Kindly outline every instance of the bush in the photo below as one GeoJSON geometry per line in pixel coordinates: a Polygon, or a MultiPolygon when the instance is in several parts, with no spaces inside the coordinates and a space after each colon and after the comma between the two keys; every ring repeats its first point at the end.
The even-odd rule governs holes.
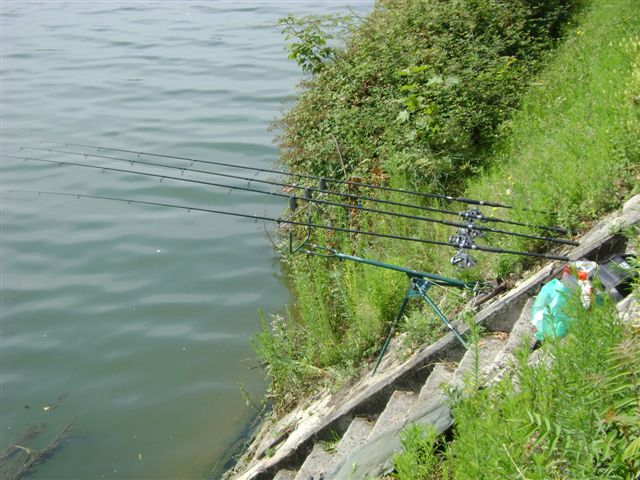
{"type": "Polygon", "coordinates": [[[498,128],[512,113],[545,51],[553,44],[577,0],[523,1],[467,0],[454,2],[447,0],[395,0],[378,2],[374,11],[354,32],[344,49],[330,51],[318,27],[320,20],[307,19],[307,28],[298,27],[298,41],[291,46],[305,45],[309,57],[299,61],[305,69],[317,72],[303,83],[296,103],[275,126],[281,131],[278,140],[284,163],[292,170],[334,177],[345,176],[385,177],[390,170],[403,169],[413,184],[450,191],[482,164],[483,156],[496,139],[498,128]],[[315,49],[309,47],[310,37],[318,44],[315,49]],[[320,62],[318,51],[324,52],[320,62]]]}
{"type": "MultiPolygon", "coordinates": [[[[562,223],[575,227],[618,205],[637,182],[640,149],[638,109],[637,40],[638,17],[633,0],[614,3],[594,2],[578,19],[556,57],[548,54],[580,1],[435,0],[396,0],[378,2],[373,13],[356,27],[343,50],[332,46],[319,57],[311,50],[299,50],[299,62],[310,60],[316,73],[303,81],[297,102],[276,125],[284,163],[290,170],[360,181],[451,192],[468,185],[465,195],[560,213],[562,223]]],[[[281,368],[271,368],[273,396],[284,400],[279,409],[325,383],[341,379],[375,357],[407,286],[403,275],[353,263],[291,255],[283,260],[297,304],[292,315],[284,320],[291,344],[280,348],[267,327],[259,339],[259,354],[269,365],[273,358],[281,368]],[[285,366],[289,357],[295,368],[285,366]]],[[[475,253],[480,267],[456,274],[448,264],[450,247],[419,248],[411,242],[315,231],[313,241],[339,251],[412,268],[472,280],[516,273],[532,263],[518,256],[475,253]]],[[[441,241],[453,233],[450,227],[344,209],[315,208],[315,222],[441,241]]],[[[525,251],[542,251],[542,242],[493,234],[483,241],[494,247],[525,251]]],[[[411,322],[401,322],[400,329],[413,329],[408,342],[432,339],[426,322],[414,321],[419,313],[412,304],[407,312],[411,322]]],[[[518,209],[496,215],[530,223],[549,224],[559,218],[518,209]]],[[[466,299],[434,289],[432,293],[447,316],[457,313],[466,299]]],[[[344,190],[407,202],[400,194],[384,194],[348,186],[344,190]]],[[[313,23],[306,40],[322,34],[321,24],[313,23]]],[[[416,214],[414,209],[384,206],[394,212],[416,214]]]]}

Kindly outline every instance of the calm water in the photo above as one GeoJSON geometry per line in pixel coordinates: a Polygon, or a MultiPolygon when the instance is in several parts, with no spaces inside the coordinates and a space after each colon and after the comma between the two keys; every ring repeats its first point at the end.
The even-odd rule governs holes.
{"type": "MultiPolygon", "coordinates": [[[[277,199],[119,173],[48,165],[1,158],[1,294],[0,448],[9,445],[27,425],[47,424],[35,448],[49,442],[64,424],[73,418],[75,430],[67,443],[31,477],[36,479],[159,478],[183,479],[211,475],[212,467],[225,461],[229,449],[255,414],[246,404],[240,385],[258,399],[267,387],[249,342],[260,326],[259,311],[282,312],[290,296],[278,277],[278,264],[263,226],[245,220],[200,213],[82,199],[9,193],[9,189],[33,189],[115,196],[277,216],[284,204],[277,199]]],[[[294,92],[300,75],[297,65],[287,60],[276,19],[289,13],[307,14],[346,11],[345,3],[315,2],[161,2],[52,2],[32,3],[1,1],[2,153],[101,163],[96,160],[19,151],[18,146],[56,140],[188,156],[267,168],[272,167],[278,155],[267,127],[294,92]]],[[[360,13],[369,10],[371,2],[350,2],[360,13]]]]}

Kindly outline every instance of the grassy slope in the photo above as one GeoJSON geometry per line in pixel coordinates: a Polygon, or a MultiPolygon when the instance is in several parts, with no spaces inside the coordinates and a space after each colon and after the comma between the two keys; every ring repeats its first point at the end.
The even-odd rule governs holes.
{"type": "MultiPolygon", "coordinates": [[[[640,128],[638,100],[640,93],[638,66],[638,15],[634,0],[594,1],[590,12],[581,17],[556,55],[550,56],[548,66],[529,86],[521,108],[512,115],[506,115],[491,136],[501,140],[487,152],[487,142],[483,143],[484,158],[475,164],[486,166],[480,177],[471,177],[466,196],[493,199],[562,213],[559,219],[536,216],[530,213],[513,213],[514,219],[547,223],[559,221],[575,227],[618,205],[623,195],[637,186],[640,128]]],[[[283,260],[290,271],[298,306],[291,317],[268,323],[255,344],[259,355],[267,363],[272,382],[272,393],[279,407],[285,407],[326,381],[335,383],[351,374],[379,348],[386,326],[394,314],[406,285],[406,278],[396,273],[361,265],[293,255],[283,260]]],[[[514,256],[477,255],[480,267],[459,273],[449,266],[450,248],[426,248],[407,242],[379,241],[323,234],[314,240],[343,251],[414,268],[468,278],[492,278],[516,272],[530,264],[514,256]]],[[[349,221],[335,215],[334,222],[345,221],[352,227],[442,240],[453,233],[453,228],[398,219],[360,215],[349,221]]],[[[342,97],[335,99],[337,112],[321,110],[320,130],[343,123],[350,111],[372,117],[377,126],[385,108],[397,116],[398,101],[383,103],[377,107],[369,101],[355,110],[341,107],[342,97]]],[[[440,324],[418,305],[414,305],[402,327],[414,345],[432,340],[441,334],[440,324]]],[[[419,156],[417,152],[408,152],[404,136],[398,152],[390,154],[383,166],[391,184],[405,186],[412,184],[418,172],[407,172],[399,158],[419,156]]],[[[293,166],[319,173],[337,162],[335,144],[314,133],[309,143],[310,159],[326,150],[329,157],[317,172],[311,164],[293,166]]],[[[370,136],[371,131],[346,132],[354,137],[353,150],[342,152],[349,166],[360,151],[371,147],[372,138],[356,139],[357,135],[370,136]]],[[[529,250],[540,249],[540,245],[492,236],[490,245],[529,250]]],[[[454,312],[465,299],[440,293],[438,301],[447,314],[454,312]]],[[[363,74],[365,85],[373,65],[353,65],[353,75],[363,74]]],[[[388,136],[405,134],[407,125],[392,122],[388,136]]],[[[373,54],[389,54],[387,47],[376,46],[374,37],[369,47],[381,50],[373,54]]],[[[296,116],[310,115],[309,110],[294,110],[296,116]]],[[[310,88],[305,95],[319,95],[318,88],[310,88]]],[[[383,83],[381,96],[388,95],[389,86],[383,83]]],[[[457,115],[463,115],[464,105],[457,105],[457,115]]],[[[507,90],[511,96],[517,89],[514,85],[507,90]]],[[[366,161],[356,171],[369,168],[366,161]]],[[[398,207],[400,213],[416,213],[398,207]]],[[[427,170],[435,166],[427,161],[427,170]]]]}
{"type": "MultiPolygon", "coordinates": [[[[544,356],[555,359],[550,366],[528,367],[528,351],[521,351],[513,376],[520,387],[515,388],[510,378],[487,390],[468,389],[469,397],[454,404],[456,425],[452,442],[444,445],[429,432],[414,427],[405,432],[405,453],[396,457],[397,479],[555,478],[636,478],[640,473],[640,379],[636,370],[640,357],[640,338],[637,331],[620,323],[613,308],[608,304],[588,313],[575,306],[576,327],[565,341],[550,342],[543,347],[544,356]]],[[[494,165],[468,187],[469,194],[521,201],[534,208],[559,211],[567,222],[576,225],[616,207],[631,190],[638,191],[640,60],[640,15],[635,1],[595,2],[547,69],[542,73],[510,125],[512,133],[496,148],[494,165]]],[[[512,260],[492,261],[485,259],[497,271],[515,268],[512,260]]]]}
{"type": "Polygon", "coordinates": [[[518,478],[531,480],[558,479],[635,479],[640,473],[640,378],[637,367],[640,362],[640,334],[629,326],[621,323],[613,305],[598,306],[586,313],[576,296],[572,305],[574,325],[566,339],[546,342],[541,351],[542,363],[530,367],[528,347],[518,351],[513,373],[494,386],[481,390],[473,387],[473,377],[467,380],[465,396],[453,403],[453,415],[456,420],[452,439],[448,444],[423,427],[413,426],[403,432],[404,452],[395,456],[396,473],[391,477],[403,480],[440,479],[518,478]]]}
{"type": "MultiPolygon", "coordinates": [[[[492,166],[477,179],[471,179],[467,194],[477,198],[495,198],[535,209],[558,212],[559,222],[574,227],[618,206],[631,190],[638,192],[640,147],[640,14],[636,1],[597,1],[559,51],[553,62],[535,81],[521,108],[509,123],[510,135],[496,147],[492,166]]],[[[486,260],[498,274],[511,268],[518,259],[510,258],[505,261],[486,260]]],[[[529,246],[521,241],[503,242],[506,247],[519,248],[529,246]]],[[[529,220],[537,220],[534,215],[522,215],[529,220]]]]}

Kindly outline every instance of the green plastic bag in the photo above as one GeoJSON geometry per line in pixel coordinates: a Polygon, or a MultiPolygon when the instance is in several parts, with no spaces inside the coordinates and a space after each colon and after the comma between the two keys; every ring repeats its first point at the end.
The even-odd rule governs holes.
{"type": "Polygon", "coordinates": [[[564,312],[571,290],[564,285],[560,280],[554,279],[543,286],[536,298],[532,306],[532,315],[531,322],[536,329],[535,338],[541,340],[556,337],[562,337],[566,335],[568,326],[570,319],[564,312]]]}

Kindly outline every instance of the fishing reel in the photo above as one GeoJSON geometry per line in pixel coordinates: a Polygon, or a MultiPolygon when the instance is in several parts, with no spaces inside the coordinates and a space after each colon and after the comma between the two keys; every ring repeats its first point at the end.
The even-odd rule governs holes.
{"type": "Polygon", "coordinates": [[[483,236],[484,233],[474,228],[472,221],[467,227],[459,229],[457,234],[450,236],[449,240],[449,244],[459,248],[451,259],[451,264],[459,268],[469,268],[475,266],[476,262],[475,258],[465,251],[465,249],[471,249],[475,247],[475,238],[483,236]]]}
{"type": "Polygon", "coordinates": [[[459,213],[460,216],[472,223],[476,221],[484,221],[485,219],[482,213],[477,207],[471,207],[467,210],[459,213]]]}
{"type": "Polygon", "coordinates": [[[463,250],[458,250],[450,260],[451,264],[459,268],[469,268],[474,267],[477,263],[474,257],[467,252],[463,250]]]}
{"type": "Polygon", "coordinates": [[[472,228],[459,228],[458,233],[449,237],[449,244],[458,248],[463,249],[473,248],[475,245],[474,238],[482,235],[482,233],[472,228]]]}

